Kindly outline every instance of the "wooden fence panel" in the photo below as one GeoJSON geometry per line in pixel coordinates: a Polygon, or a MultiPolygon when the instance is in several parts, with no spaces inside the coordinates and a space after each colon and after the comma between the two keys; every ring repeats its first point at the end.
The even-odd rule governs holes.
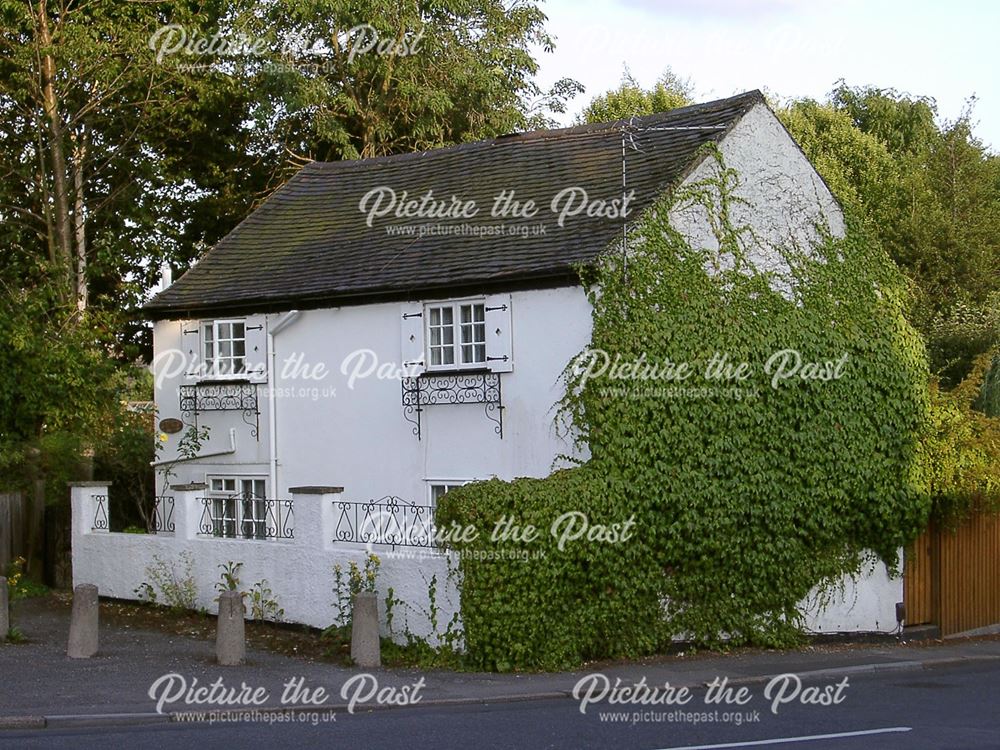
{"type": "Polygon", "coordinates": [[[6,570],[8,565],[16,558],[25,554],[26,506],[23,496],[19,493],[0,493],[0,575],[6,570]]]}
{"type": "Polygon", "coordinates": [[[940,627],[943,636],[1000,623],[1000,514],[977,514],[953,531],[943,530],[933,526],[918,539],[906,555],[904,578],[904,597],[909,625],[932,623],[940,627]]]}
{"type": "Polygon", "coordinates": [[[935,618],[933,598],[932,550],[934,535],[931,529],[923,533],[906,551],[904,573],[904,600],[907,624],[916,625],[932,623],[935,618]]]}
{"type": "Polygon", "coordinates": [[[940,592],[940,625],[944,635],[1000,623],[1000,516],[979,514],[955,531],[939,533],[941,567],[940,592]]]}

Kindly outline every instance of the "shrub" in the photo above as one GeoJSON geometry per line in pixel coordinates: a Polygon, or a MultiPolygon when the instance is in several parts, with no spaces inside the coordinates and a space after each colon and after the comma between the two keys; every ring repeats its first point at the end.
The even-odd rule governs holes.
{"type": "Polygon", "coordinates": [[[586,464],[542,478],[477,483],[453,490],[439,503],[436,522],[470,524],[484,531],[472,542],[456,544],[461,555],[462,617],[470,659],[482,669],[567,668],[598,657],[635,657],[654,652],[679,635],[704,645],[739,644],[782,645],[795,641],[801,618],[798,605],[816,585],[829,585],[856,571],[864,551],[870,549],[894,567],[898,549],[922,531],[931,508],[918,444],[927,427],[927,362],[921,338],[904,320],[904,283],[888,257],[853,225],[844,240],[826,236],[808,251],[778,247],[783,263],[765,271],[752,261],[751,237],[730,222],[735,175],[716,156],[716,176],[655,206],[630,232],[627,263],[618,249],[584,272],[593,308],[592,349],[627,363],[690,363],[700,379],[679,386],[707,386],[694,393],[663,394],[670,383],[588,377],[579,362],[567,369],[563,415],[591,452],[586,464]],[[634,516],[634,534],[624,543],[582,542],[559,549],[548,529],[566,511],[581,511],[593,525],[623,524],[634,516]],[[669,211],[680,203],[701,208],[714,223],[717,249],[691,246],[668,222],[669,211]],[[493,539],[488,531],[505,518],[543,530],[528,559],[508,554],[518,545],[493,539]],[[781,350],[794,350],[826,378],[775,380],[765,363],[781,350]],[[726,354],[731,364],[750,363],[747,376],[704,380],[705,369],[716,354],[726,354]]]}
{"type": "Polygon", "coordinates": [[[149,581],[142,582],[136,592],[140,599],[154,603],[160,603],[176,611],[195,609],[197,598],[197,587],[193,572],[194,561],[190,553],[184,552],[179,555],[180,572],[173,564],[163,560],[158,556],[154,556],[152,565],[147,566],[145,571],[149,581]]]}

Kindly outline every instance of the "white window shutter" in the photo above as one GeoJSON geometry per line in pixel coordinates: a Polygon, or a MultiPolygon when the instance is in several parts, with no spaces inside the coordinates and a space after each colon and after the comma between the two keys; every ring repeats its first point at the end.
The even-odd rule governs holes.
{"type": "Polygon", "coordinates": [[[206,366],[204,360],[204,355],[201,332],[203,321],[197,320],[187,320],[181,322],[181,344],[186,363],[184,377],[189,380],[197,380],[204,376],[206,366]]]}
{"type": "Polygon", "coordinates": [[[513,368],[511,298],[510,294],[487,295],[485,303],[486,343],[487,367],[493,372],[510,372],[513,368]]]}
{"type": "Polygon", "coordinates": [[[245,320],[245,366],[247,375],[252,382],[266,382],[268,365],[267,358],[267,322],[266,315],[249,315],[245,320]]]}
{"type": "Polygon", "coordinates": [[[401,351],[401,364],[407,376],[418,376],[425,370],[424,319],[424,306],[420,303],[406,303],[401,306],[400,315],[401,351]]]}

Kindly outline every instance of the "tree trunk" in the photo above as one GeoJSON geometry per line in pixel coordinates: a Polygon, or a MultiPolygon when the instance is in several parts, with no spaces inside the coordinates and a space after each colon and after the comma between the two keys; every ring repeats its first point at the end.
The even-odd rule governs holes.
{"type": "Polygon", "coordinates": [[[55,87],[56,72],[54,59],[51,53],[52,38],[49,26],[46,0],[40,0],[37,11],[38,40],[40,44],[41,82],[43,103],[50,139],[49,148],[52,162],[53,192],[58,255],[57,266],[62,288],[62,297],[68,301],[73,291],[72,244],[66,162],[64,151],[64,135],[59,103],[55,87]]]}
{"type": "Polygon", "coordinates": [[[41,204],[41,212],[45,221],[46,239],[49,263],[54,267],[58,261],[58,252],[56,247],[55,234],[51,208],[52,204],[47,175],[47,169],[44,144],[44,132],[45,128],[40,117],[35,117],[38,163],[37,180],[42,199],[41,204]]]}
{"type": "Polygon", "coordinates": [[[75,276],[76,284],[76,302],[79,312],[85,311],[88,305],[87,264],[85,222],[84,179],[83,174],[87,147],[86,132],[82,127],[79,135],[74,137],[73,164],[74,199],[73,219],[75,240],[76,260],[75,276]]]}

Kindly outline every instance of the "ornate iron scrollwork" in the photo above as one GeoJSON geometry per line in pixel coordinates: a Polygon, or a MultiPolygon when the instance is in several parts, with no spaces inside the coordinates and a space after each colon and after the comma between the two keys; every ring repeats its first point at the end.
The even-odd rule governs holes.
{"type": "Polygon", "coordinates": [[[185,420],[191,419],[196,426],[198,422],[198,413],[210,411],[239,411],[245,424],[249,426],[253,437],[259,439],[259,419],[260,415],[257,384],[242,381],[225,383],[205,382],[189,385],[181,385],[179,390],[180,410],[185,420]]]}
{"type": "Polygon", "coordinates": [[[435,546],[433,506],[421,506],[406,502],[395,496],[389,496],[365,502],[334,501],[336,521],[333,542],[346,542],[368,544],[379,544],[428,548],[435,546]]]}
{"type": "Polygon", "coordinates": [[[248,494],[197,498],[202,508],[198,531],[199,535],[248,540],[294,540],[294,501],[290,500],[259,498],[248,494]]]}
{"type": "Polygon", "coordinates": [[[168,496],[164,495],[155,497],[155,502],[153,520],[153,533],[175,533],[175,528],[174,516],[175,498],[172,496],[168,496]]]}
{"type": "Polygon", "coordinates": [[[106,495],[92,495],[95,505],[95,516],[92,529],[96,531],[109,531],[108,498],[106,495]]]}
{"type": "Polygon", "coordinates": [[[463,373],[425,373],[419,376],[402,379],[402,402],[404,418],[414,425],[412,433],[421,439],[421,413],[426,406],[448,404],[483,404],[486,417],[495,424],[494,431],[502,440],[503,436],[503,411],[501,379],[499,373],[485,372],[463,373]]]}

